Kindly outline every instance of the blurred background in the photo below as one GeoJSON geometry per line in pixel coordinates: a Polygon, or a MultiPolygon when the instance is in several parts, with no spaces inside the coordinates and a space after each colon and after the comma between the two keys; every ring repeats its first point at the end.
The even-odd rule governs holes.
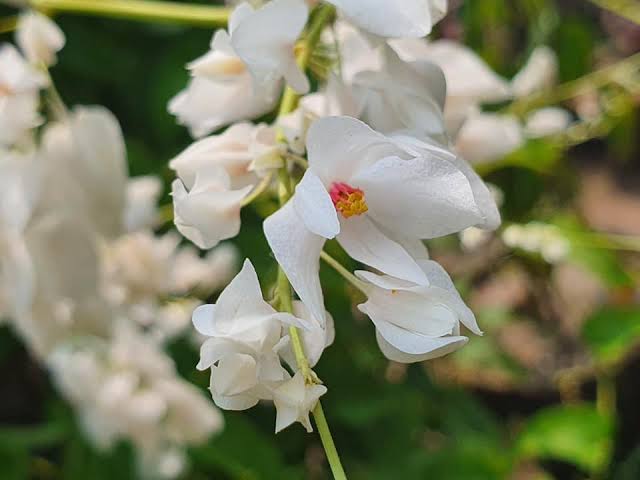
{"type": "MultiPolygon", "coordinates": [[[[507,80],[519,71],[536,47],[546,44],[558,55],[558,87],[490,109],[524,115],[537,105],[562,104],[576,119],[570,130],[542,139],[531,139],[503,157],[477,165],[483,177],[502,191],[503,230],[483,239],[448,237],[428,244],[433,257],[446,267],[486,332],[457,353],[428,363],[407,366],[388,362],[378,350],[372,325],[353,307],[360,298],[336,273],[322,266],[327,308],[334,316],[338,333],[335,344],[326,351],[316,370],[330,388],[323,405],[343,460],[351,479],[515,480],[640,479],[640,248],[639,77],[640,27],[626,16],[640,20],[640,3],[632,1],[540,0],[450,1],[450,13],[431,38],[449,38],[466,44],[507,80]]],[[[173,177],[166,162],[192,142],[187,132],[166,110],[168,100],[187,84],[186,63],[205,52],[213,31],[207,29],[63,15],[56,17],[68,40],[51,74],[66,104],[102,104],[115,113],[125,132],[130,175],[158,174],[168,186],[173,177]]],[[[69,405],[56,392],[46,371],[33,360],[11,328],[0,327],[0,479],[139,479],[131,446],[125,443],[100,452],[85,438],[69,405]]],[[[185,479],[329,479],[318,437],[296,426],[274,436],[272,406],[259,406],[246,412],[224,412],[226,428],[204,445],[191,449],[185,479]]],[[[274,207],[264,202],[243,210],[243,231],[234,241],[255,266],[265,286],[275,279],[275,265],[261,231],[261,216],[274,207]]],[[[178,338],[167,347],[183,378],[206,389],[209,374],[195,371],[198,354],[189,341],[178,338]]],[[[356,267],[336,246],[330,246],[333,254],[349,267],[356,267]]],[[[0,6],[0,16],[14,11],[0,6]]],[[[10,34],[2,34],[0,41],[11,41],[10,34]]],[[[161,204],[171,203],[166,192],[161,204]]]]}

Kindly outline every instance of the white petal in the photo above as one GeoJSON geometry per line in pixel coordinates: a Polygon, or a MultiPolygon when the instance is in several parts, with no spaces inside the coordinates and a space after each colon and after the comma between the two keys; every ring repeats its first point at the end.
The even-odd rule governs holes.
{"type": "Polygon", "coordinates": [[[316,320],[322,324],[324,320],[324,303],[319,276],[319,258],[325,239],[309,231],[297,214],[291,201],[264,221],[264,233],[277,261],[286,274],[294,289],[300,298],[307,306],[316,320]]]}
{"type": "Polygon", "coordinates": [[[384,339],[384,338],[378,331],[376,336],[380,350],[390,360],[402,363],[413,363],[428,360],[442,356],[457,350],[468,342],[468,337],[453,336],[440,338],[431,340],[432,344],[428,347],[425,343],[426,352],[422,354],[408,354],[396,348],[384,339]]]}
{"type": "Polygon", "coordinates": [[[296,192],[292,199],[293,205],[297,213],[310,231],[327,239],[333,238],[340,232],[340,225],[335,207],[325,187],[319,178],[311,170],[307,170],[302,179],[296,188],[296,192]]]}
{"type": "Polygon", "coordinates": [[[383,234],[365,214],[341,220],[341,233],[335,238],[351,257],[363,263],[390,275],[422,285],[428,285],[428,280],[420,268],[403,247],[383,234]]]}
{"type": "Polygon", "coordinates": [[[375,290],[370,293],[368,301],[357,307],[368,315],[387,340],[397,347],[408,353],[425,353],[416,350],[409,344],[414,343],[420,346],[420,340],[424,337],[434,338],[452,334],[457,326],[457,314],[446,305],[416,293],[404,291],[395,291],[375,290]]]}
{"type": "MultiPolygon", "coordinates": [[[[429,279],[431,285],[447,291],[451,295],[448,298],[442,297],[445,303],[457,313],[461,322],[470,330],[477,335],[482,335],[482,332],[477,323],[474,313],[469,309],[460,296],[450,277],[441,265],[434,261],[427,260],[425,261],[419,261],[419,264],[429,279]]],[[[436,289],[431,289],[431,293],[435,299],[436,289]]]]}
{"type": "Polygon", "coordinates": [[[245,316],[268,315],[276,313],[264,300],[257,275],[251,262],[246,259],[241,270],[221,293],[216,304],[216,318],[215,322],[217,331],[222,332],[229,331],[235,322],[245,316]]]}
{"type": "Polygon", "coordinates": [[[56,63],[56,53],[62,49],[65,43],[65,38],[63,33],[57,25],[46,16],[34,11],[29,11],[20,15],[18,22],[16,33],[16,42],[27,58],[33,64],[44,63],[45,65],[50,66],[56,63]]]}
{"type": "Polygon", "coordinates": [[[214,325],[215,310],[216,306],[212,304],[205,304],[207,305],[202,305],[195,309],[192,316],[192,322],[196,330],[201,334],[207,336],[212,336],[216,334],[216,331],[214,325]]]}
{"type": "Polygon", "coordinates": [[[308,8],[302,0],[274,0],[243,19],[232,33],[232,44],[236,52],[243,60],[260,86],[284,76],[294,89],[303,94],[307,92],[309,88],[308,80],[295,64],[294,47],[296,41],[306,23],[308,16],[308,8]]]}
{"type": "Polygon", "coordinates": [[[310,127],[307,138],[307,148],[309,159],[309,167],[322,181],[328,188],[332,182],[338,181],[347,182],[355,172],[380,158],[381,154],[394,151],[394,147],[387,138],[373,130],[363,122],[353,118],[352,117],[328,117],[317,120],[310,127]]]}
{"type": "Polygon", "coordinates": [[[423,37],[430,33],[434,21],[430,7],[430,0],[407,0],[391,2],[387,0],[330,0],[330,2],[340,8],[348,19],[356,25],[374,34],[386,37],[423,37]]]}
{"type": "Polygon", "coordinates": [[[244,354],[234,354],[226,356],[219,361],[218,365],[212,368],[211,377],[211,388],[219,394],[223,396],[228,396],[240,394],[254,387],[258,383],[257,374],[257,365],[255,360],[252,356],[244,354]]]}
{"type": "Polygon", "coordinates": [[[483,220],[475,200],[471,186],[466,176],[450,161],[432,155],[427,157],[404,160],[397,157],[384,158],[368,169],[358,173],[353,180],[353,184],[365,192],[365,199],[369,207],[369,215],[390,231],[402,232],[406,236],[420,238],[434,238],[459,231],[469,226],[476,225],[483,220]]]}

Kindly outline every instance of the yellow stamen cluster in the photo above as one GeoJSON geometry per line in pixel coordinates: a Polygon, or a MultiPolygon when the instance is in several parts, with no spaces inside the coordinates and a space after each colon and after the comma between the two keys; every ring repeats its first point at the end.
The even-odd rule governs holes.
{"type": "Polygon", "coordinates": [[[356,215],[360,215],[368,211],[368,206],[365,200],[363,192],[357,190],[347,195],[346,198],[343,197],[335,203],[336,210],[338,211],[346,218],[356,215]]]}

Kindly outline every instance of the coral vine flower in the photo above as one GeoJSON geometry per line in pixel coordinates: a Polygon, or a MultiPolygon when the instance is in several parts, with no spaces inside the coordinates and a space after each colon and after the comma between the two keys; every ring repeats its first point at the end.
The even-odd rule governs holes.
{"type": "Polygon", "coordinates": [[[499,214],[492,197],[482,181],[465,162],[439,145],[405,136],[385,136],[373,130],[361,121],[348,117],[326,117],[311,125],[307,139],[309,167],[290,202],[264,222],[264,230],[271,248],[299,296],[320,322],[324,317],[323,300],[318,277],[319,255],[326,239],[335,238],[353,258],[384,273],[418,285],[429,285],[427,277],[414,258],[425,254],[415,253],[424,248],[419,240],[438,237],[459,231],[470,226],[494,228],[500,223],[499,214]]]}

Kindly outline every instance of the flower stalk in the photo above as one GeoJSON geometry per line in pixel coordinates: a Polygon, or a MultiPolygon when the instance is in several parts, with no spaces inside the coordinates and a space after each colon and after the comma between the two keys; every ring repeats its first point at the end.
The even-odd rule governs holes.
{"type": "Polygon", "coordinates": [[[225,7],[162,1],[142,0],[104,0],[100,1],[90,0],[31,0],[30,5],[35,9],[50,15],[65,13],[154,22],[176,23],[204,27],[221,27],[226,26],[231,10],[225,7]]]}
{"type": "MultiPolygon", "coordinates": [[[[308,65],[309,60],[314,49],[318,43],[323,29],[334,16],[335,10],[331,5],[322,5],[316,12],[306,36],[297,49],[297,57],[298,65],[304,71],[308,65]]],[[[346,475],[334,442],[320,401],[318,401],[312,413],[333,475],[336,480],[346,480],[346,475]]],[[[298,329],[290,326],[289,333],[296,360],[307,384],[321,383],[310,367],[298,329]]],[[[277,294],[279,301],[280,310],[291,313],[293,312],[292,296],[291,286],[283,270],[279,267],[277,285],[277,294]]],[[[294,192],[292,182],[285,159],[285,165],[278,171],[278,177],[280,182],[279,201],[281,207],[288,202],[294,192]]],[[[278,116],[280,117],[292,112],[297,107],[298,95],[291,87],[287,86],[281,100],[278,116]]],[[[286,142],[283,132],[278,130],[278,141],[286,142]]]]}

